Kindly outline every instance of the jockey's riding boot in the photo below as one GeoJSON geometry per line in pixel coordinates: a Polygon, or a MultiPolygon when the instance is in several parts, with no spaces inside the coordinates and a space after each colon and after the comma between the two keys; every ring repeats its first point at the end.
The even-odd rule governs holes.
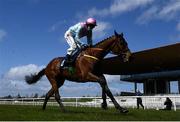
{"type": "Polygon", "coordinates": [[[71,56],[68,54],[67,54],[64,61],[63,67],[69,66],[71,62],[71,56]]]}
{"type": "Polygon", "coordinates": [[[72,56],[68,54],[66,56],[68,64],[69,63],[73,62],[72,61],[72,56]]]}

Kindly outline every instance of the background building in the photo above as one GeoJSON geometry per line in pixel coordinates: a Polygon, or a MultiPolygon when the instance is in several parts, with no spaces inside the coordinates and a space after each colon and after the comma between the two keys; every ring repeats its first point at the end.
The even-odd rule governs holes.
{"type": "Polygon", "coordinates": [[[117,75],[121,75],[121,76],[120,80],[130,82],[134,82],[135,84],[135,91],[137,88],[137,83],[143,83],[144,93],[144,94],[148,95],[153,94],[169,94],[170,92],[170,82],[173,81],[178,81],[178,86],[179,92],[180,94],[180,42],[175,44],[146,50],[133,53],[131,61],[126,63],[122,62],[118,56],[104,59],[99,66],[100,71],[104,74],[117,75]]]}

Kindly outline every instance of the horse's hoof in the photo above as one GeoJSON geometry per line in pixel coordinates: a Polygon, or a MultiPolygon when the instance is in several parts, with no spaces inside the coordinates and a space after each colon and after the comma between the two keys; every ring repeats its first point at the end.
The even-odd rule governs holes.
{"type": "Polygon", "coordinates": [[[67,111],[64,109],[59,110],[64,113],[67,111]]]}
{"type": "Polygon", "coordinates": [[[124,108],[119,111],[122,113],[126,113],[130,112],[126,109],[124,108]]]}
{"type": "Polygon", "coordinates": [[[64,107],[60,109],[61,112],[66,113],[67,111],[64,107]]]}
{"type": "Polygon", "coordinates": [[[43,107],[42,110],[45,111],[45,107],[43,107]]]}
{"type": "Polygon", "coordinates": [[[101,105],[101,109],[102,107],[105,111],[106,110],[108,109],[107,104],[102,103],[101,105]]]}

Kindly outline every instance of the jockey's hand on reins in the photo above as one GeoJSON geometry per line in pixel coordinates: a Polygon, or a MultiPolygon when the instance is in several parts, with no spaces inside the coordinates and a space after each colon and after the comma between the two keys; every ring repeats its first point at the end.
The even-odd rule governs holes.
{"type": "Polygon", "coordinates": [[[91,44],[88,45],[89,49],[90,48],[94,46],[91,44]]]}
{"type": "Polygon", "coordinates": [[[84,50],[89,47],[87,44],[83,44],[81,47],[82,50],[84,50]]]}

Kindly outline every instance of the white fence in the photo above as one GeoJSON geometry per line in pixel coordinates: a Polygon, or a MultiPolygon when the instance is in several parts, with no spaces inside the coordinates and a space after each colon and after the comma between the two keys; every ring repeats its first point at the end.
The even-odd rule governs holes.
{"type": "MultiPolygon", "coordinates": [[[[131,108],[136,108],[137,102],[136,104],[136,99],[137,97],[141,97],[142,99],[143,104],[146,110],[147,109],[155,109],[157,110],[162,109],[166,106],[164,106],[164,102],[166,99],[166,97],[168,97],[172,100],[173,104],[173,108],[176,112],[176,109],[180,109],[180,95],[175,95],[173,96],[125,96],[115,97],[115,98],[120,105],[124,107],[131,108]]],[[[63,104],[66,106],[74,106],[79,107],[83,106],[94,107],[100,107],[102,102],[102,98],[100,97],[62,97],[63,101],[63,104]]],[[[13,99],[0,99],[0,104],[21,105],[43,105],[44,99],[45,98],[15,98],[13,99]]],[[[54,106],[58,106],[58,105],[54,98],[49,100],[48,105],[54,106]]],[[[113,103],[112,102],[108,97],[107,102],[107,103],[109,107],[113,107],[113,103]]]]}

